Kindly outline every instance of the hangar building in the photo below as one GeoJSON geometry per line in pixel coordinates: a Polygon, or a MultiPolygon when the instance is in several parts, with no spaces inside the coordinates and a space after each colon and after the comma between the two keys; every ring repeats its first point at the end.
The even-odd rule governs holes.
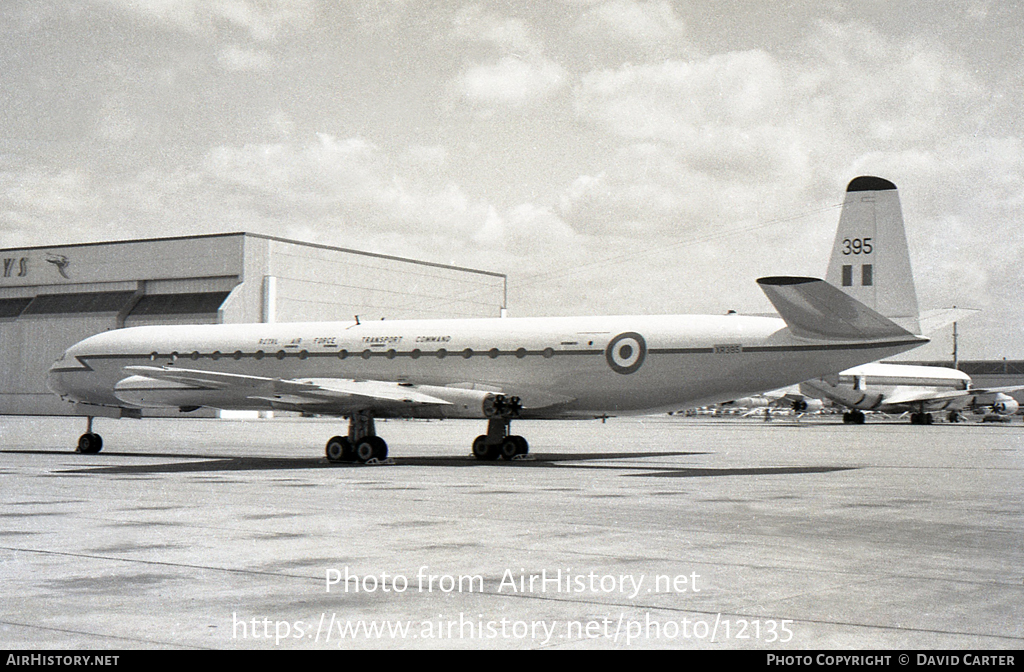
{"type": "Polygon", "coordinates": [[[246,232],[188,237],[164,238],[0,250],[4,270],[0,279],[0,414],[67,415],[73,408],[45,389],[46,371],[67,347],[97,332],[124,327],[159,324],[231,323],[351,320],[358,315],[361,320],[449,317],[497,317],[505,307],[506,277],[502,274],[294,241],[246,232]]]}
{"type": "MultiPolygon", "coordinates": [[[[1009,360],[1005,358],[999,360],[988,360],[960,361],[955,364],[947,361],[912,361],[898,363],[955,368],[971,376],[973,387],[984,388],[1024,385],[1024,360],[1009,360]]],[[[1006,392],[1018,401],[1024,409],[1024,389],[1006,392]]]]}

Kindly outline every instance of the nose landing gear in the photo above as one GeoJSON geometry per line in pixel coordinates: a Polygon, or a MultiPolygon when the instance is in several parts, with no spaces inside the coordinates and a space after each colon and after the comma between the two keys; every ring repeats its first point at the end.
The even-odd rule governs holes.
{"type": "Polygon", "coordinates": [[[89,416],[87,419],[87,431],[79,437],[77,445],[76,452],[83,454],[94,454],[98,453],[102,450],[103,444],[102,437],[98,434],[93,432],[93,417],[89,416]]]}

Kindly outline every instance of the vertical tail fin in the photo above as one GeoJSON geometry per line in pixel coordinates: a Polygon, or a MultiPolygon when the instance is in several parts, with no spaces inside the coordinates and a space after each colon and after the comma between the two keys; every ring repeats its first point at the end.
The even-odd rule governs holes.
{"type": "Polygon", "coordinates": [[[878,177],[860,176],[849,183],[825,280],[860,302],[915,334],[920,334],[919,313],[897,187],[892,182],[878,177]]]}

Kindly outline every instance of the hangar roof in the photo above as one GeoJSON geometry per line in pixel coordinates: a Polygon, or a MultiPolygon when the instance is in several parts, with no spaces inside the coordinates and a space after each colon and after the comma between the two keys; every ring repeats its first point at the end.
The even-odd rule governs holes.
{"type": "Polygon", "coordinates": [[[505,274],[496,272],[425,261],[328,245],[247,232],[228,232],[226,233],[202,234],[198,235],[100,241],[64,244],[58,243],[44,245],[8,248],[0,249],[0,255],[6,252],[61,248],[67,248],[119,244],[130,244],[231,237],[242,236],[346,253],[433,267],[504,278],[505,274]]]}

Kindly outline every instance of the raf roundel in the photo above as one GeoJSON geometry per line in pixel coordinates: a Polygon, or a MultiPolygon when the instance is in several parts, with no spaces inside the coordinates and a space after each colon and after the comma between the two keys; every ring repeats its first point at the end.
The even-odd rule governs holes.
{"type": "Polygon", "coordinates": [[[607,362],[611,369],[620,374],[631,374],[638,370],[643,364],[646,354],[646,344],[644,339],[640,334],[633,332],[626,332],[614,337],[608,345],[605,352],[607,362]]]}

